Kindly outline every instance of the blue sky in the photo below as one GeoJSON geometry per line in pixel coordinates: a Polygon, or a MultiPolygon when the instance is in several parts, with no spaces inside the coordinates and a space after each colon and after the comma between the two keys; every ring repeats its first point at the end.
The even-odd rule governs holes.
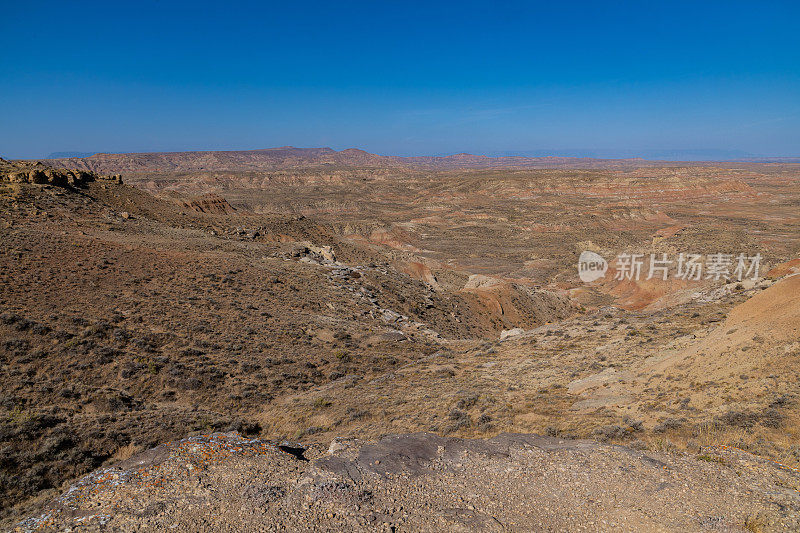
{"type": "Polygon", "coordinates": [[[285,145],[355,147],[382,154],[593,152],[602,155],[628,155],[687,149],[776,156],[800,154],[800,2],[412,2],[147,2],[5,2],[0,20],[0,155],[7,157],[40,157],[54,151],[159,151],[201,149],[250,149],[285,145]]]}

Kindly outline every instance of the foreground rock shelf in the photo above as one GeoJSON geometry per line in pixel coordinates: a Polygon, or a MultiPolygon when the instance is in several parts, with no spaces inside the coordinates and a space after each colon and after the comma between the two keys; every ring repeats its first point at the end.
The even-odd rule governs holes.
{"type": "Polygon", "coordinates": [[[631,531],[786,531],[800,528],[799,473],[732,448],[709,448],[700,456],[643,452],[619,446],[525,434],[502,434],[487,440],[447,438],[425,433],[387,436],[375,442],[335,439],[328,448],[276,444],[231,433],[215,433],[164,444],[82,478],[36,515],[18,524],[17,531],[84,530],[144,531],[342,531],[346,530],[425,531],[631,531]]]}

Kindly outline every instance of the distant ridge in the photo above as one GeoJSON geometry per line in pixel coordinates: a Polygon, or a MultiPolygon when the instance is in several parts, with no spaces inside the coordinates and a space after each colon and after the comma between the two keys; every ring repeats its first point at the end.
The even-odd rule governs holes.
{"type": "Polygon", "coordinates": [[[637,159],[659,161],[725,161],[767,159],[763,156],[740,150],[698,149],[644,150],[580,149],[576,148],[573,149],[509,151],[495,153],[489,155],[504,156],[541,157],[546,156],[574,157],[604,159],[637,159]]]}
{"type": "MultiPolygon", "coordinates": [[[[626,168],[668,166],[696,165],[698,161],[654,161],[637,158],[609,159],[557,156],[529,156],[515,155],[496,157],[463,153],[445,156],[423,156],[407,157],[378,155],[354,148],[337,151],[328,147],[316,148],[285,147],[237,151],[199,151],[109,154],[99,153],[86,157],[50,158],[48,162],[56,166],[106,173],[122,173],[225,171],[231,172],[250,171],[267,171],[310,167],[339,168],[356,167],[409,168],[436,170],[505,168],[578,168],[626,168]]],[[[800,163],[800,158],[764,158],[751,160],[758,162],[800,163]]],[[[721,162],[703,162],[708,165],[717,165],[721,162]]],[[[735,159],[740,162],[750,160],[735,159]]]]}
{"type": "Polygon", "coordinates": [[[97,152],[89,152],[67,151],[62,151],[60,152],[53,152],[48,155],[46,159],[76,158],[83,158],[91,156],[97,152]]]}

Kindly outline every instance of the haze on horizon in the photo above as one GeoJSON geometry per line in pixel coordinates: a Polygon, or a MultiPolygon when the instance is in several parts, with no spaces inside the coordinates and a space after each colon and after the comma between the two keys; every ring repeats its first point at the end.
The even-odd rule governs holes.
{"type": "Polygon", "coordinates": [[[385,155],[438,155],[465,152],[490,155],[566,155],[604,157],[727,159],[761,156],[800,156],[800,33],[796,29],[800,6],[792,2],[674,2],[665,4],[575,2],[558,6],[542,2],[512,2],[499,6],[480,2],[303,4],[251,3],[228,5],[178,2],[99,3],[26,2],[4,5],[0,65],[6,82],[0,92],[0,157],[41,158],[53,152],[130,152],[265,148],[279,146],[358,148],[385,155]]]}

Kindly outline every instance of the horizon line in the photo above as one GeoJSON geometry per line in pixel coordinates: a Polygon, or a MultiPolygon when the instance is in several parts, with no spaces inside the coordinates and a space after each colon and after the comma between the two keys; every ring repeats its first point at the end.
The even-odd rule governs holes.
{"type": "Polygon", "coordinates": [[[481,153],[472,151],[444,152],[430,154],[402,155],[373,152],[355,147],[350,147],[339,150],[326,146],[299,147],[290,145],[261,148],[162,150],[126,151],[94,151],[74,150],[55,151],[45,156],[33,157],[7,157],[13,160],[25,160],[84,159],[100,155],[153,154],[171,154],[201,152],[248,152],[290,150],[329,150],[335,153],[356,151],[375,156],[407,159],[420,158],[448,158],[458,156],[467,156],[494,159],[510,159],[514,158],[535,159],[560,158],[606,160],[633,160],[678,162],[682,161],[701,162],[729,162],[768,161],[792,159],[800,160],[800,155],[763,155],[740,150],[716,149],[579,149],[494,150],[481,153]],[[690,158],[680,158],[681,154],[690,158]]]}

